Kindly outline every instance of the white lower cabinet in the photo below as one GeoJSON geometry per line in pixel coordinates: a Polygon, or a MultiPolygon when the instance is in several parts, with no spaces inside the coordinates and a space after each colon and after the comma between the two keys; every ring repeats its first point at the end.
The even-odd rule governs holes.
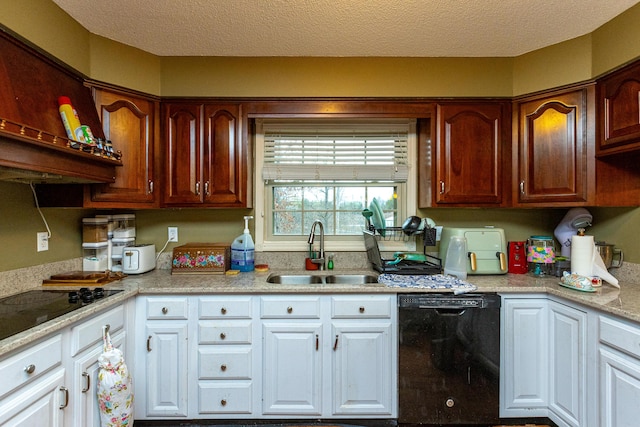
{"type": "Polygon", "coordinates": [[[552,296],[502,295],[501,390],[501,417],[547,417],[560,427],[628,427],[640,425],[640,326],[636,323],[610,315],[552,296]]]}
{"type": "Polygon", "coordinates": [[[188,354],[189,350],[188,339],[188,299],[184,297],[153,297],[139,298],[136,305],[136,317],[139,321],[137,331],[136,365],[143,369],[137,369],[135,380],[141,385],[136,387],[136,393],[142,398],[134,405],[137,420],[149,417],[167,418],[188,417],[188,354]]]}
{"type": "Polygon", "coordinates": [[[600,315],[598,319],[598,354],[600,390],[598,397],[600,410],[598,425],[602,427],[630,427],[639,425],[640,421],[640,329],[638,325],[608,316],[600,315]]]}
{"type": "Polygon", "coordinates": [[[62,427],[65,419],[65,410],[69,396],[69,390],[65,385],[65,369],[62,362],[63,341],[61,334],[57,334],[31,347],[0,361],[0,425],[10,427],[62,427]]]}
{"type": "Polygon", "coordinates": [[[587,312],[560,303],[552,300],[549,303],[549,355],[549,376],[549,407],[550,411],[549,418],[560,426],[569,426],[573,427],[586,426],[587,392],[587,312]]]}
{"type": "Polygon", "coordinates": [[[136,382],[141,385],[136,390],[136,419],[254,419],[397,418],[397,308],[395,295],[354,295],[336,296],[311,294],[301,295],[275,294],[271,295],[139,296],[136,304],[139,323],[136,342],[136,382]]]}
{"type": "Polygon", "coordinates": [[[545,296],[534,296],[530,298],[502,296],[501,328],[500,417],[537,417],[547,416],[549,402],[548,395],[549,373],[548,310],[547,300],[545,296]]]}
{"type": "Polygon", "coordinates": [[[99,411],[97,393],[98,359],[103,350],[103,325],[109,325],[113,344],[124,350],[127,321],[129,314],[127,302],[125,304],[96,313],[87,319],[73,324],[27,348],[19,351],[0,360],[0,425],[5,426],[36,427],[100,427],[99,411]]]}

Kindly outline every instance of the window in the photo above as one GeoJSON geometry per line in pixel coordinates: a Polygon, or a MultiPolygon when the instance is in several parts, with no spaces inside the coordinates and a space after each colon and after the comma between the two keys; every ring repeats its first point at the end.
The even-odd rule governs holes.
{"type": "MultiPolygon", "coordinates": [[[[322,219],[329,248],[337,250],[363,250],[362,232],[365,222],[362,212],[375,197],[383,208],[385,226],[399,225],[415,208],[415,170],[409,166],[415,150],[415,121],[406,119],[366,120],[315,120],[309,119],[291,120],[265,119],[256,121],[256,246],[257,250],[279,250],[300,251],[309,249],[305,241],[315,220],[322,219]]],[[[397,242],[403,250],[407,248],[407,242],[397,242]]]]}

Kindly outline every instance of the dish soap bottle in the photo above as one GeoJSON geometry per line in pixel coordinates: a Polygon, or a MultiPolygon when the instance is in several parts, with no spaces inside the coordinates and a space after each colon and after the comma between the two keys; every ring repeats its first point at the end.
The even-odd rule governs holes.
{"type": "Polygon", "coordinates": [[[254,271],[254,256],[255,248],[253,240],[248,227],[249,219],[253,219],[253,216],[244,216],[245,224],[244,232],[234,240],[231,246],[231,270],[238,270],[241,272],[249,272],[254,271]]]}

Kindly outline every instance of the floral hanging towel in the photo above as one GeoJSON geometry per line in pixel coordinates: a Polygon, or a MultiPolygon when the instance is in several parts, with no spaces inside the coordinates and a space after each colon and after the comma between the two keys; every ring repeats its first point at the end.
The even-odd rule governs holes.
{"type": "Polygon", "coordinates": [[[97,392],[100,413],[101,427],[133,427],[133,395],[132,380],[128,369],[125,363],[122,352],[117,348],[113,347],[107,327],[103,327],[103,353],[98,357],[99,366],[97,392]]]}

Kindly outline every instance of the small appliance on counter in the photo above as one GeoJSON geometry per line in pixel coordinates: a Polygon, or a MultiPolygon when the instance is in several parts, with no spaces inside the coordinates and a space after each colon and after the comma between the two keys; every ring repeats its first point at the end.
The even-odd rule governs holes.
{"type": "Polygon", "coordinates": [[[439,256],[445,265],[449,245],[453,237],[465,237],[467,246],[467,274],[472,275],[482,275],[505,274],[508,272],[507,260],[507,247],[504,229],[487,226],[488,227],[470,228],[462,228],[444,227],[442,230],[439,252],[439,256]]]}
{"type": "Polygon", "coordinates": [[[156,252],[154,244],[139,244],[137,245],[127,246],[123,248],[122,255],[122,272],[126,274],[141,274],[152,270],[156,268],[156,252]]]}
{"type": "Polygon", "coordinates": [[[527,246],[525,241],[509,241],[508,244],[508,272],[512,274],[523,274],[527,273],[528,269],[527,261],[526,256],[526,250],[527,246]]]}

